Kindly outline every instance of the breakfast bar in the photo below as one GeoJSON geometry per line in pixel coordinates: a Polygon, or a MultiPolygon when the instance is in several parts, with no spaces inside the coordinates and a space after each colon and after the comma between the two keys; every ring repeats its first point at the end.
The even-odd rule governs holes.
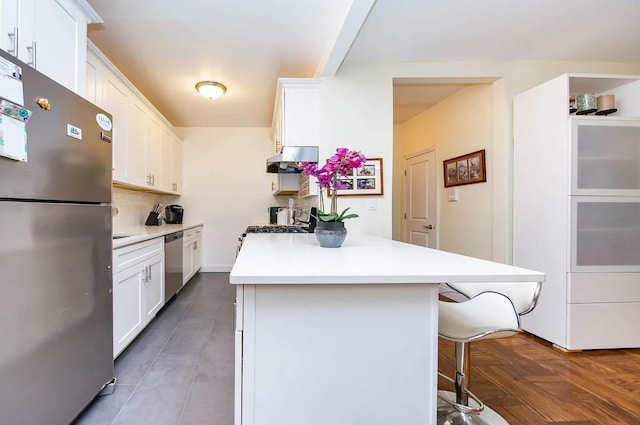
{"type": "Polygon", "coordinates": [[[365,235],[349,235],[340,249],[319,248],[313,234],[248,234],[230,274],[230,283],[237,285],[235,320],[236,342],[235,425],[313,425],[392,424],[415,425],[435,424],[436,411],[438,326],[438,284],[446,282],[521,282],[544,281],[544,273],[365,235]]]}

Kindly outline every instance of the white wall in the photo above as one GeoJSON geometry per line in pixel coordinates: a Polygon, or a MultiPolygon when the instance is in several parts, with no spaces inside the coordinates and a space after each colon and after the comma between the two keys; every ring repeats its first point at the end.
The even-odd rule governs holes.
{"type": "MultiPolygon", "coordinates": [[[[395,161],[396,167],[402,168],[405,158],[437,144],[439,155],[436,171],[438,177],[436,190],[439,192],[440,218],[436,226],[439,233],[440,249],[480,258],[491,259],[493,255],[493,175],[491,166],[494,162],[493,153],[493,88],[491,84],[470,86],[455,93],[438,104],[400,125],[396,126],[395,149],[396,154],[395,161]],[[448,189],[443,188],[443,179],[442,160],[472,152],[485,149],[487,168],[487,182],[458,186],[459,200],[455,202],[447,202],[448,189]]],[[[402,206],[402,178],[394,182],[394,194],[400,198],[397,205],[402,206]]],[[[394,228],[402,227],[402,208],[394,210],[394,228]]],[[[395,239],[401,239],[398,234],[395,239]]]]}
{"type": "Polygon", "coordinates": [[[493,213],[492,244],[493,260],[509,263],[511,259],[512,196],[511,191],[513,126],[512,121],[512,100],[514,95],[556,76],[566,72],[590,73],[640,74],[640,64],[557,62],[468,62],[426,63],[348,63],[343,64],[335,77],[324,77],[322,84],[323,130],[321,152],[321,161],[334,147],[343,146],[362,150],[365,155],[384,157],[385,195],[378,199],[378,211],[366,212],[366,199],[356,198],[341,198],[339,207],[349,205],[364,216],[347,224],[348,230],[368,232],[388,237],[392,236],[392,186],[389,180],[393,174],[393,78],[427,78],[448,79],[483,78],[502,81],[494,83],[493,116],[494,128],[492,181],[493,189],[492,209],[493,213]]]}
{"type": "Polygon", "coordinates": [[[383,196],[374,196],[338,197],[338,211],[351,207],[350,213],[357,213],[360,217],[344,222],[349,233],[367,233],[391,238],[392,203],[391,205],[393,163],[392,159],[393,141],[392,115],[393,111],[392,98],[392,86],[380,78],[370,78],[360,73],[352,74],[347,70],[340,72],[338,77],[324,78],[321,87],[322,132],[320,150],[320,162],[324,163],[325,159],[332,155],[337,147],[344,147],[360,151],[366,156],[372,158],[383,158],[383,196]],[[367,199],[375,199],[377,206],[376,211],[367,211],[367,199]],[[384,122],[376,122],[381,116],[384,122]]]}
{"type": "Polygon", "coordinates": [[[237,240],[249,224],[264,224],[268,222],[267,206],[286,204],[287,199],[277,199],[271,195],[271,174],[265,173],[266,158],[273,155],[273,145],[270,139],[271,128],[179,128],[180,133],[184,135],[183,148],[184,165],[183,170],[183,194],[177,201],[185,208],[185,222],[203,222],[203,264],[202,271],[230,271],[235,258],[237,240]]]}
{"type": "MultiPolygon", "coordinates": [[[[367,156],[384,158],[384,195],[376,197],[340,197],[338,202],[340,210],[349,206],[362,217],[346,221],[348,231],[369,233],[387,237],[392,237],[394,137],[393,114],[393,78],[426,78],[447,79],[484,78],[493,80],[492,150],[488,173],[491,187],[491,256],[494,261],[511,262],[511,193],[512,99],[514,95],[565,72],[640,74],[640,64],[554,63],[519,62],[515,63],[460,63],[345,63],[336,76],[323,78],[321,88],[322,108],[322,129],[320,149],[320,162],[330,156],[338,146],[362,151],[367,156]],[[367,199],[376,199],[377,211],[367,211],[367,199]]],[[[184,196],[168,202],[177,202],[185,207],[186,221],[204,221],[203,270],[208,271],[229,270],[234,260],[236,240],[248,224],[267,221],[266,207],[270,205],[286,205],[287,198],[278,199],[271,196],[271,176],[264,172],[265,159],[273,154],[269,128],[180,128],[184,137],[184,196]]],[[[482,246],[473,250],[486,257],[488,246],[482,246]]]]}

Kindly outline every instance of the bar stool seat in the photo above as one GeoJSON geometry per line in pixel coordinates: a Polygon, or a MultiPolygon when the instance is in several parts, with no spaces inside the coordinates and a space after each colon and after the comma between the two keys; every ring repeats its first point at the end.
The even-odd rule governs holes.
{"type": "Polygon", "coordinates": [[[439,337],[455,342],[456,365],[455,378],[448,377],[439,372],[439,376],[454,384],[456,392],[438,391],[438,401],[437,424],[442,425],[484,425],[509,424],[501,416],[481,402],[467,387],[469,364],[469,348],[468,343],[483,339],[505,338],[520,332],[520,316],[529,312],[534,308],[540,291],[540,282],[516,282],[512,283],[483,283],[447,284],[451,289],[465,298],[463,302],[439,302],[439,337]]]}

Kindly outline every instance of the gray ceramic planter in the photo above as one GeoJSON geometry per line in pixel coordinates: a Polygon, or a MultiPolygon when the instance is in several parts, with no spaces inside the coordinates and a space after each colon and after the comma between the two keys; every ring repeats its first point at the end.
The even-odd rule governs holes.
{"type": "Polygon", "coordinates": [[[347,232],[343,222],[328,222],[318,221],[318,222],[314,231],[319,247],[336,248],[340,247],[346,238],[347,232]]]}

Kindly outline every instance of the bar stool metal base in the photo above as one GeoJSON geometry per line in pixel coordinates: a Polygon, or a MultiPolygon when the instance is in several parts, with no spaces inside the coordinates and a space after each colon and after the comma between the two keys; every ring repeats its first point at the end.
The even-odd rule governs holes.
{"type": "MultiPolygon", "coordinates": [[[[437,425],[509,425],[509,423],[497,413],[485,405],[483,411],[476,413],[467,413],[459,411],[451,404],[441,399],[450,400],[453,404],[456,399],[455,393],[447,391],[438,391],[437,420],[437,425]]],[[[478,406],[471,398],[468,403],[473,407],[478,406]]]]}

